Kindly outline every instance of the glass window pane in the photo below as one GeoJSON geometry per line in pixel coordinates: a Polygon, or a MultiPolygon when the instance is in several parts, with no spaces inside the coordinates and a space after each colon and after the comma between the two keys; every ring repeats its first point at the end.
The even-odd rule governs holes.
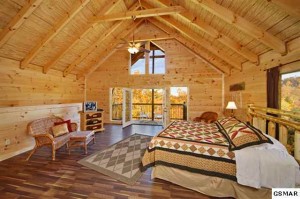
{"type": "Polygon", "coordinates": [[[151,89],[134,89],[132,90],[133,94],[133,103],[151,103],[152,101],[152,93],[151,89]]]}
{"type": "Polygon", "coordinates": [[[155,51],[151,50],[149,54],[151,56],[153,56],[153,52],[155,51]]]}
{"type": "Polygon", "coordinates": [[[187,102],[187,87],[171,87],[170,90],[170,102],[176,104],[182,104],[187,102]]]}
{"type": "Polygon", "coordinates": [[[145,59],[139,59],[136,63],[131,66],[131,70],[130,74],[145,74],[145,59]]]}
{"type": "Polygon", "coordinates": [[[122,110],[123,96],[123,92],[122,88],[112,88],[111,91],[111,109],[112,113],[111,114],[112,120],[122,120],[122,110]]]}
{"type": "Polygon", "coordinates": [[[300,71],[296,72],[284,74],[281,77],[282,81],[281,82],[281,109],[289,111],[300,111],[300,71]]]}
{"type": "Polygon", "coordinates": [[[165,55],[166,54],[162,51],[160,50],[155,50],[155,56],[161,55],[165,55]]]}
{"type": "Polygon", "coordinates": [[[157,104],[162,104],[163,102],[163,89],[154,89],[154,103],[157,104]]]}
{"type": "Polygon", "coordinates": [[[154,74],[165,74],[165,58],[155,58],[154,63],[154,74]]]}
{"type": "Polygon", "coordinates": [[[154,95],[154,120],[162,120],[163,116],[163,105],[162,107],[163,101],[163,96],[164,94],[163,89],[153,89],[154,95]]]}
{"type": "MultiPolygon", "coordinates": [[[[150,59],[149,60],[149,71],[147,71],[148,74],[165,74],[166,71],[165,66],[165,60],[164,56],[166,54],[161,50],[156,50],[159,49],[157,46],[152,46],[155,45],[151,43],[152,47],[150,48],[152,49],[149,54],[150,59]],[[154,64],[153,62],[154,60],[154,64]]],[[[131,54],[131,62],[132,66],[130,68],[130,74],[146,74],[146,65],[146,61],[144,53],[140,52],[139,52],[135,54],[131,54]]]]}
{"type": "Polygon", "coordinates": [[[133,118],[140,119],[148,119],[152,117],[152,110],[151,112],[152,107],[151,102],[152,104],[152,90],[150,89],[134,89],[132,90],[133,94],[133,118]]]}
{"type": "Polygon", "coordinates": [[[171,104],[170,111],[170,116],[171,120],[186,120],[187,118],[187,108],[186,103],[188,99],[187,91],[188,91],[187,87],[171,87],[170,90],[170,100],[171,104]]]}

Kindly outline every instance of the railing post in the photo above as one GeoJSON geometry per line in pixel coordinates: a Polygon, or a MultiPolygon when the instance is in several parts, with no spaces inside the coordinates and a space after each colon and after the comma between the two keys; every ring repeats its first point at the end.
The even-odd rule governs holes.
{"type": "Polygon", "coordinates": [[[187,120],[187,109],[185,101],[183,104],[183,120],[187,120]]]}

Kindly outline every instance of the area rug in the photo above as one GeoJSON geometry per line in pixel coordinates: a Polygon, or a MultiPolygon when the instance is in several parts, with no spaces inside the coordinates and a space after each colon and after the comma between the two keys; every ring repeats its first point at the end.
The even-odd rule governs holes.
{"type": "Polygon", "coordinates": [[[145,152],[147,145],[150,141],[152,137],[147,135],[133,134],[133,135],[110,146],[106,149],[102,151],[97,152],[85,158],[81,159],[78,163],[92,169],[97,171],[103,174],[111,177],[127,184],[132,185],[141,177],[142,173],[140,169],[141,160],[145,152]]]}

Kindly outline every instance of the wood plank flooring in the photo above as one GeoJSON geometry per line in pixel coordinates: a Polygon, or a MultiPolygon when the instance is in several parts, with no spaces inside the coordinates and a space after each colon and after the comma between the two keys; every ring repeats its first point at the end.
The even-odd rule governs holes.
{"type": "Polygon", "coordinates": [[[0,162],[0,198],[56,198],[60,199],[71,198],[103,198],[107,199],[114,198],[120,199],[135,198],[157,198],[161,199],[170,198],[209,199],[213,198],[159,179],[151,180],[151,169],[148,169],[134,186],[127,185],[95,171],[78,164],[77,161],[97,151],[102,150],[111,145],[135,133],[150,135],[154,135],[163,128],[159,126],[133,125],[124,129],[119,125],[105,125],[105,132],[96,134],[96,144],[90,143],[88,147],[88,154],[84,155],[83,149],[76,148],[72,149],[70,156],[64,147],[57,151],[56,161],[51,161],[51,151],[47,148],[42,148],[35,153],[28,162],[25,160],[28,154],[27,152],[4,161],[0,162]]]}

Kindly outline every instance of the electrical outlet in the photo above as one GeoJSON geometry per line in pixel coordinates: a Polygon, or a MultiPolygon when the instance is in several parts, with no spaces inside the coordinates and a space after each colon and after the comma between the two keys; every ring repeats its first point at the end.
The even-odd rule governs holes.
{"type": "Polygon", "coordinates": [[[5,139],[5,145],[10,145],[11,142],[10,139],[5,139]]]}

